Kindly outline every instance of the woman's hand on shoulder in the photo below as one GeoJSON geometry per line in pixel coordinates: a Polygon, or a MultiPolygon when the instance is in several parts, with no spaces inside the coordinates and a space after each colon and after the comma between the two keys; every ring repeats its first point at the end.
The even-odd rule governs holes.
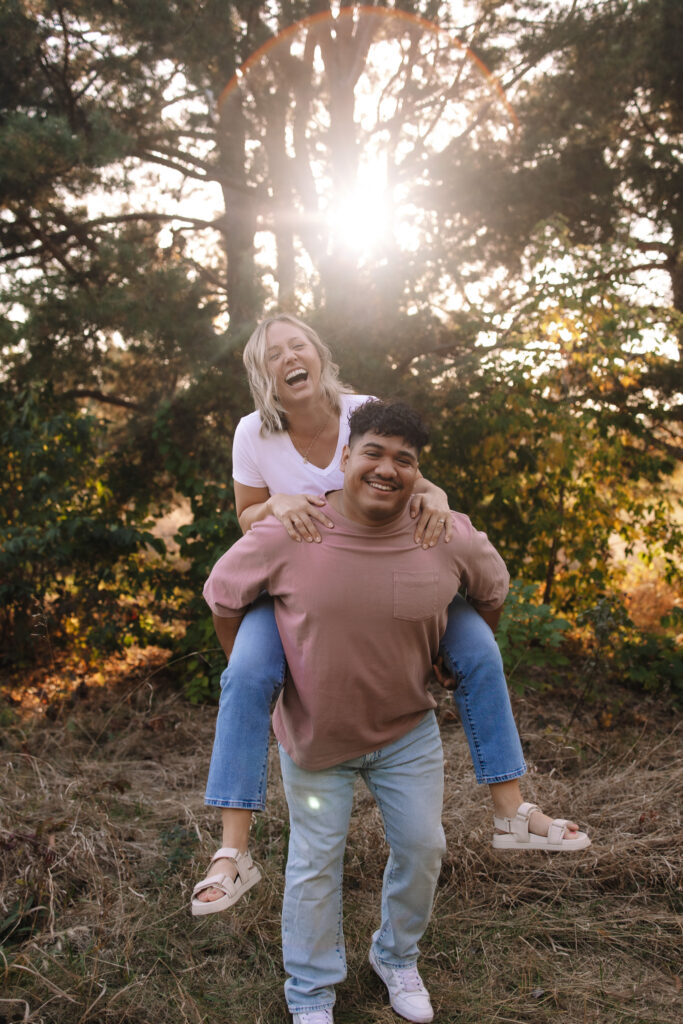
{"type": "Polygon", "coordinates": [[[445,492],[433,485],[429,485],[429,490],[413,493],[410,503],[410,515],[417,520],[414,538],[415,544],[421,544],[424,550],[435,545],[443,532],[446,544],[451,540],[453,529],[448,500],[445,492]]]}
{"type": "Polygon", "coordinates": [[[284,494],[274,494],[268,499],[269,511],[284,525],[291,539],[299,542],[303,541],[319,543],[322,539],[321,535],[316,525],[316,521],[332,529],[334,524],[325,513],[320,510],[320,506],[325,505],[325,499],[319,496],[307,494],[288,495],[284,494]]]}

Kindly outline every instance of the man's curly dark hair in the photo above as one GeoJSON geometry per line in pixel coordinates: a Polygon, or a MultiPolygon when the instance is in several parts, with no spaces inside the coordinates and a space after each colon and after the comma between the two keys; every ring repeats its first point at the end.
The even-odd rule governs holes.
{"type": "Polygon", "coordinates": [[[388,402],[372,399],[357,407],[349,416],[349,446],[358,437],[370,432],[383,436],[395,436],[403,438],[407,443],[417,449],[418,455],[429,439],[428,431],[419,414],[405,403],[399,402],[388,402]]]}

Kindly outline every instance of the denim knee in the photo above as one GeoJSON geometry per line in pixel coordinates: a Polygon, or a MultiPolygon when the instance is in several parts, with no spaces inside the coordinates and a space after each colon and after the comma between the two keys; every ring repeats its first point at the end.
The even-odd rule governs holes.
{"type": "Polygon", "coordinates": [[[440,822],[435,824],[432,829],[426,831],[424,827],[414,829],[410,827],[411,823],[406,822],[406,826],[399,840],[394,839],[391,843],[391,847],[396,856],[402,856],[419,861],[424,867],[432,867],[439,864],[446,852],[447,845],[443,827],[440,822]]]}
{"type": "Polygon", "coordinates": [[[493,632],[479,615],[472,610],[478,621],[470,619],[466,637],[459,632],[454,635],[447,629],[440,646],[440,653],[458,686],[469,677],[475,674],[481,678],[492,680],[505,680],[503,660],[493,632]]]}
{"type": "Polygon", "coordinates": [[[232,686],[240,689],[240,700],[248,701],[263,699],[270,703],[271,699],[279,692],[283,682],[283,658],[280,664],[259,654],[257,650],[247,649],[234,650],[220,680],[221,694],[232,686]]]}
{"type": "Polygon", "coordinates": [[[449,610],[447,627],[442,640],[441,649],[447,669],[452,673],[456,686],[453,695],[468,742],[476,777],[479,783],[496,783],[516,778],[525,773],[526,767],[509,697],[502,658],[492,630],[478,613],[460,597],[456,597],[449,610]]]}
{"type": "Polygon", "coordinates": [[[216,806],[262,810],[265,803],[271,701],[282,685],[286,664],[270,598],[260,598],[249,611],[241,623],[229,662],[221,677],[221,690],[214,743],[205,798],[205,803],[216,806]]]}
{"type": "Polygon", "coordinates": [[[243,620],[238,631],[228,664],[221,677],[221,699],[228,699],[228,694],[234,694],[232,699],[244,703],[257,701],[269,705],[282,686],[286,667],[285,657],[275,619],[272,599],[263,596],[252,607],[243,620]]]}

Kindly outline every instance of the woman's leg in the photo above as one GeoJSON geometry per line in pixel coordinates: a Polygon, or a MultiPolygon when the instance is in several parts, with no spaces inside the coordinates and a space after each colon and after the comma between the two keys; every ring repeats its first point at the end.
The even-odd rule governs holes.
{"type": "MultiPolygon", "coordinates": [[[[272,598],[265,596],[256,601],[241,623],[228,664],[221,678],[221,691],[214,742],[205,796],[205,804],[220,807],[223,827],[222,845],[246,853],[252,811],[265,808],[271,703],[283,683],[286,665],[283,649],[275,620],[272,598]]],[[[211,868],[211,874],[229,874],[234,880],[237,870],[234,861],[220,859],[211,868]]],[[[202,901],[210,901],[222,895],[218,889],[207,889],[196,898],[202,901]]]]}
{"type": "Polygon", "coordinates": [[[458,594],[449,607],[448,619],[440,650],[447,668],[451,671],[455,684],[454,697],[468,742],[476,778],[479,783],[498,783],[520,778],[527,770],[517,729],[512,711],[501,655],[490,627],[471,605],[458,594]]]}
{"type": "MultiPolygon", "coordinates": [[[[489,784],[495,814],[499,817],[513,817],[523,800],[519,779],[527,770],[507,688],[501,655],[490,627],[471,605],[458,595],[450,605],[447,624],[442,641],[440,651],[455,683],[454,697],[468,742],[477,782],[489,784]]],[[[533,812],[529,828],[534,834],[547,835],[551,819],[539,812],[533,812]]]]}

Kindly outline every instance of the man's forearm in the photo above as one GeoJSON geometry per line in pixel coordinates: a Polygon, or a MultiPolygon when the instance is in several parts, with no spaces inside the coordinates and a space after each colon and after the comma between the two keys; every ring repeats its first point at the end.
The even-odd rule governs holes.
{"type": "Polygon", "coordinates": [[[503,608],[503,605],[496,609],[486,609],[480,608],[473,602],[471,602],[473,607],[489,626],[494,633],[499,623],[503,608]]]}
{"type": "Polygon", "coordinates": [[[235,617],[219,617],[214,612],[213,617],[214,628],[218,639],[227,659],[229,659],[240,624],[244,617],[244,613],[235,617]]]}

